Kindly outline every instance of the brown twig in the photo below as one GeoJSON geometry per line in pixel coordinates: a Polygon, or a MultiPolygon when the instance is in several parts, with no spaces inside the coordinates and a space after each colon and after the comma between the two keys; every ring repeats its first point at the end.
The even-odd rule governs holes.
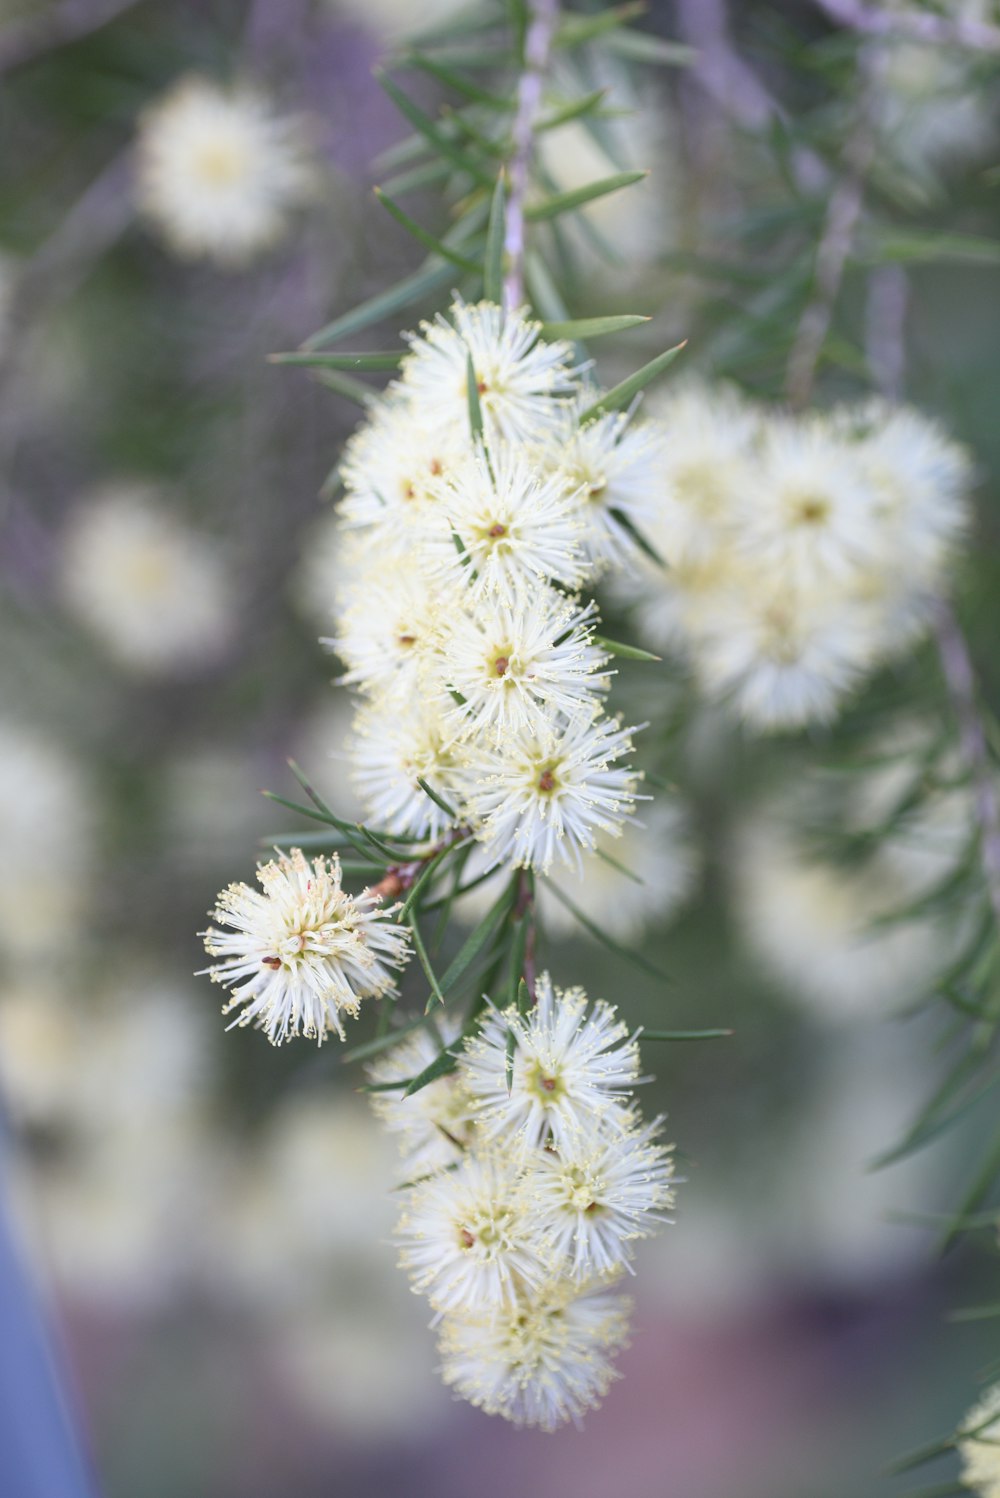
{"type": "Polygon", "coordinates": [[[857,0],[815,0],[819,7],[832,20],[840,25],[870,36],[936,45],[953,45],[1000,55],[1000,27],[984,21],[933,14],[920,11],[870,7],[857,0]]]}
{"type": "Polygon", "coordinates": [[[827,337],[863,207],[865,180],[875,152],[880,61],[872,52],[860,61],[864,70],[855,124],[847,139],[841,160],[841,172],[830,199],[816,254],[813,295],[799,323],[786,367],[786,396],[793,409],[802,409],[811,399],[819,359],[827,337]]]}
{"type": "Polygon", "coordinates": [[[508,197],[506,207],[504,251],[503,304],[508,313],[520,306],[524,298],[525,208],[537,122],[541,106],[544,79],[559,16],[559,0],[528,0],[529,17],[524,46],[524,68],[518,85],[516,110],[512,130],[512,153],[507,166],[508,197]]]}

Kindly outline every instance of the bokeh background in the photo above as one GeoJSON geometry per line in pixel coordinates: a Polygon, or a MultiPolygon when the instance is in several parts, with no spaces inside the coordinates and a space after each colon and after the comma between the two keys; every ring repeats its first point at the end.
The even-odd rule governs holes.
{"type": "MultiPolygon", "coordinates": [[[[629,936],[673,976],[669,987],[621,965],[581,933],[550,930],[546,955],[562,978],[617,1001],[635,1024],[732,1027],[731,1040],[649,1048],[650,1109],[667,1111],[686,1174],[676,1226],[639,1252],[634,1339],[603,1409],[580,1432],[522,1433],[452,1401],[439,1384],[425,1310],[393,1266],[392,1151],[335,1047],[270,1049],[256,1032],[225,1033],[196,934],[220,886],[250,874],[261,847],[291,822],[259,789],[293,794],[286,758],[294,755],[334,805],[351,806],[340,752],[349,711],[321,645],[336,553],[322,488],[358,411],[307,374],[266,360],[415,266],[416,250],[371,198],[376,159],[405,133],[371,71],[408,25],[448,19],[450,0],[143,0],[114,4],[0,0],[0,988],[3,1190],[30,1298],[39,1300],[98,1491],[115,1498],[254,1498],[539,1492],[686,1498],[878,1498],[906,1490],[882,1471],[901,1451],[949,1429],[972,1401],[991,1323],[949,1324],[945,1307],[989,1298],[990,1257],[973,1246],[939,1261],[931,1229],[909,1218],[949,1207],[977,1121],[900,1166],[872,1172],[935,1086],[937,1024],[911,1005],[945,950],[933,929],[859,937],[867,893],[817,874],[783,840],[780,817],[823,753],[823,741],[747,742],[719,710],[700,707],[671,665],[623,669],[622,699],[649,722],[650,761],[674,786],[662,853],[677,897],[634,917],[629,936]],[[246,267],[180,259],[136,207],[136,137],[145,110],[189,73],[255,82],[301,129],[313,182],[280,243],[246,267]]],[[[561,187],[632,164],[651,167],[648,183],[591,211],[570,237],[573,311],[649,310],[649,331],[599,351],[610,379],[680,337],[690,337],[692,367],[768,387],[767,323],[711,271],[733,221],[759,215],[766,256],[783,201],[769,98],[802,120],[837,108],[828,76],[781,68],[789,51],[831,35],[814,5],[757,0],[730,6],[731,47],[717,27],[720,7],[652,3],[643,27],[702,48],[691,69],[593,64],[622,114],[597,139],[577,125],[550,138],[545,168],[561,187]],[[600,250],[612,228],[620,259],[609,265],[600,250]]],[[[1000,238],[998,78],[978,60],[903,47],[889,70],[882,168],[929,226],[1000,238]]],[[[1000,459],[997,269],[965,264],[914,269],[911,393],[973,448],[979,470],[976,565],[962,581],[982,630],[974,641],[995,697],[999,683],[988,618],[998,543],[991,474],[1000,459]]],[[[603,872],[591,909],[628,925],[634,893],[603,872]]],[[[416,193],[415,217],[441,220],[433,195],[416,193]]]]}

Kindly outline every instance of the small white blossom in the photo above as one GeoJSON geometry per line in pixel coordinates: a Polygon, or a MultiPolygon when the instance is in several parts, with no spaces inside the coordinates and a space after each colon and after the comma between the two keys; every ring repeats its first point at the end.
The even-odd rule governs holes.
{"type": "Polygon", "coordinates": [[[393,912],[379,910],[379,898],[366,890],[355,898],[342,890],[339,859],[318,857],[309,862],[297,848],[257,868],[263,894],[240,882],[222,891],[212,917],[228,930],[211,927],[203,934],[209,955],[223,959],[206,970],[213,980],[232,989],[223,1013],[240,1010],[236,1025],[256,1024],[274,1045],[300,1034],[322,1043],[330,1031],[345,1038],[341,1015],[357,1016],[362,998],[383,996],[396,990],[391,968],[399,968],[407,961],[409,932],[386,918],[393,912]]]}
{"type": "Polygon", "coordinates": [[[570,1419],[578,1424],[583,1412],[596,1407],[616,1375],[610,1359],[627,1343],[629,1303],[625,1298],[591,1289],[582,1292],[566,1282],[550,1282],[539,1297],[492,1317],[445,1317],[441,1338],[444,1381],[463,1397],[489,1414],[498,1414],[518,1425],[536,1426],[550,1432],[570,1419]]]}
{"type": "Polygon", "coordinates": [[[525,1016],[512,1009],[488,1015],[479,1034],[468,1041],[459,1063],[460,1076],[477,1122],[489,1138],[509,1138],[521,1130],[526,1142],[538,1146],[551,1137],[557,1148],[571,1147],[576,1139],[591,1137],[596,1121],[625,1133],[631,1119],[623,1103],[639,1075],[639,1048],[612,1006],[600,999],[591,1006],[583,989],[559,990],[546,972],[537,978],[535,1003],[525,1016]],[[514,1035],[511,1085],[508,1091],[508,1037],[514,1035]]]}
{"type": "Polygon", "coordinates": [[[518,1162],[507,1152],[465,1156],[454,1169],[442,1171],[411,1188],[396,1230],[401,1264],[409,1271],[416,1292],[425,1294],[435,1310],[447,1312],[491,1312],[515,1305],[521,1293],[539,1288],[548,1270],[539,1255],[537,1237],[526,1209],[518,1162]]]}
{"type": "Polygon", "coordinates": [[[138,195],[141,208],[177,254],[186,258],[209,257],[224,266],[241,266],[278,241],[288,229],[290,212],[310,195],[313,177],[303,144],[301,122],[276,115],[263,95],[247,87],[227,91],[207,78],[192,76],[181,80],[145,113],[141,121],[138,152],[138,195]]]}
{"type": "Polygon", "coordinates": [[[539,1150],[532,1157],[526,1176],[526,1189],[539,1231],[576,1282],[612,1274],[628,1264],[631,1242],[654,1233],[674,1201],[674,1168],[669,1148],[655,1143],[661,1120],[626,1131],[595,1126],[588,1134],[576,1135],[558,1147],[539,1150]]]}
{"type": "Polygon", "coordinates": [[[510,604],[521,594],[552,582],[575,588],[587,571],[581,545],[582,525],[558,478],[541,476],[519,448],[494,444],[488,454],[481,447],[441,480],[436,502],[441,511],[442,523],[427,537],[426,562],[443,586],[466,591],[470,599],[496,593],[510,604]]]}
{"type": "Polygon", "coordinates": [[[591,641],[596,614],[594,605],[584,607],[549,588],[541,587],[511,604],[489,597],[446,620],[440,643],[443,673],[449,688],[465,700],[452,706],[446,718],[456,736],[498,741],[503,737],[547,727],[555,712],[592,718],[601,710],[600,688],[607,685],[607,678],[594,675],[608,660],[591,641]]]}
{"type": "Polygon", "coordinates": [[[634,424],[621,412],[608,412],[582,426],[570,425],[558,444],[553,443],[544,453],[561,475],[583,525],[583,548],[589,561],[600,566],[618,565],[630,571],[638,550],[629,524],[644,532],[652,523],[664,485],[663,472],[669,450],[669,433],[662,423],[634,424]]]}
{"type": "Polygon", "coordinates": [[[323,637],[320,642],[337,653],[348,667],[341,681],[371,695],[381,693],[404,704],[419,696],[427,656],[433,643],[441,606],[422,573],[409,562],[389,559],[373,574],[366,573],[346,589],[345,607],[340,611],[338,632],[334,638],[323,637]]]}
{"type": "Polygon", "coordinates": [[[413,564],[412,547],[429,526],[441,522],[438,481],[446,477],[472,453],[472,440],[468,422],[442,427],[428,422],[420,407],[409,399],[398,384],[391,386],[385,399],[376,404],[370,416],[348,441],[339,469],[346,492],[337,512],[346,527],[370,527],[377,533],[379,545],[413,564]]]}
{"type": "Polygon", "coordinates": [[[854,453],[820,420],[772,418],[765,427],[757,458],[740,497],[739,544],[753,566],[778,581],[808,587],[838,581],[849,581],[866,567],[886,565],[886,532],[880,521],[876,495],[854,453]]]}
{"type": "Polygon", "coordinates": [[[499,745],[469,755],[470,778],[475,780],[468,793],[468,804],[491,863],[511,863],[547,872],[556,860],[579,870],[582,853],[592,849],[599,834],[618,834],[634,806],[638,777],[635,771],[615,764],[632,749],[631,729],[624,729],[616,719],[577,717],[563,726],[512,733],[499,745]]]}
{"type": "Polygon", "coordinates": [[[199,666],[219,656],[234,629],[234,602],[231,575],[213,540],[186,526],[156,493],[143,485],[122,483],[105,488],[81,502],[62,537],[61,578],[66,605],[121,664],[139,673],[158,674],[199,666]]]}
{"type": "Polygon", "coordinates": [[[391,703],[375,705],[357,716],[355,736],[351,742],[352,779],[371,825],[399,835],[436,839],[453,826],[453,819],[418,783],[423,778],[456,811],[461,807],[468,776],[457,745],[446,727],[441,709],[431,695],[425,695],[398,707],[391,703]]]}
{"type": "MultiPolygon", "coordinates": [[[[372,1106],[389,1131],[398,1136],[405,1180],[412,1181],[455,1164],[473,1139],[468,1104],[454,1072],[440,1076],[407,1098],[401,1091],[379,1091],[371,1094],[372,1106]]],[[[379,1086],[416,1077],[437,1059],[443,1046],[455,1044],[462,1030],[455,1021],[439,1020],[436,1032],[424,1027],[404,1038],[367,1067],[369,1082],[379,1086]]]]}
{"type": "Polygon", "coordinates": [[[492,449],[498,439],[511,443],[529,443],[547,438],[560,424],[564,405],[573,391],[570,344],[541,340],[540,325],[518,312],[508,313],[488,301],[470,306],[459,300],[449,309],[454,325],[440,316],[435,323],[422,323],[420,335],[410,336],[411,351],[401,367],[401,386],[421,411],[427,424],[438,431],[469,430],[468,370],[471,357],[486,440],[492,449]]]}

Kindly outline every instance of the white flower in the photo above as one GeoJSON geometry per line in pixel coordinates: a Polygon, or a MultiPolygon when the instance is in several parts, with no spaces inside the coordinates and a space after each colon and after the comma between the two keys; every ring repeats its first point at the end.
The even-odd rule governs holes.
{"type": "Polygon", "coordinates": [[[446,728],[441,704],[433,695],[425,694],[403,706],[389,703],[364,710],[357,718],[355,735],[351,743],[352,779],[372,826],[400,835],[436,839],[453,826],[453,819],[418,783],[421,778],[448,804],[460,812],[467,775],[451,732],[446,728]]]}
{"type": "Polygon", "coordinates": [[[494,444],[488,456],[481,447],[441,480],[437,501],[443,522],[427,539],[426,561],[442,587],[453,587],[457,602],[464,591],[470,599],[496,592],[507,602],[550,581],[576,588],[587,569],[581,547],[582,528],[574,505],[558,478],[541,476],[519,448],[494,444]]]}
{"type": "Polygon", "coordinates": [[[630,1120],[623,1101],[638,1079],[639,1049],[613,1007],[600,999],[591,1006],[583,989],[555,989],[546,972],[537,979],[535,1004],[523,1017],[514,1009],[489,1013],[478,1036],[470,1038],[459,1061],[460,1080],[471,1101],[473,1115],[487,1137],[501,1139],[522,1131],[526,1143],[540,1145],[551,1137],[557,1148],[571,1147],[576,1139],[589,1139],[598,1120],[624,1133],[630,1120]],[[510,1091],[507,1084],[508,1036],[515,1040],[510,1091]]]}
{"type": "Polygon", "coordinates": [[[749,576],[741,585],[722,590],[711,612],[706,611],[691,645],[695,670],[704,688],[713,696],[728,699],[748,724],[761,731],[800,727],[810,722],[832,720],[849,690],[855,687],[877,658],[876,621],[861,600],[848,594],[815,586],[807,588],[762,578],[754,582],[749,576]]]}
{"type": "Polygon", "coordinates": [[[64,736],[14,719],[0,719],[0,950],[6,958],[25,959],[34,973],[40,952],[52,956],[74,952],[80,941],[84,912],[95,881],[94,792],[81,765],[67,752],[64,736]]]}
{"type": "Polygon", "coordinates": [[[212,541],[184,525],[154,492],[136,483],[110,486],[80,504],[63,537],[62,586],[67,605],[120,663],[138,672],[159,673],[194,667],[219,655],[233,633],[234,605],[230,575],[212,541]]]}
{"type": "Polygon", "coordinates": [[[772,418],[766,425],[755,462],[739,499],[739,545],[755,568],[765,570],[772,578],[808,586],[835,581],[846,582],[869,566],[885,566],[887,559],[885,526],[881,525],[877,498],[857,457],[822,420],[772,418]]]}
{"type": "Polygon", "coordinates": [[[538,1298],[491,1318],[446,1316],[442,1328],[443,1379],[463,1397],[489,1414],[498,1414],[519,1425],[537,1426],[549,1432],[568,1420],[578,1421],[585,1411],[596,1407],[616,1375],[610,1358],[627,1343],[629,1302],[621,1297],[588,1290],[581,1293],[565,1282],[550,1283],[538,1298]]]}
{"type": "Polygon", "coordinates": [[[589,562],[604,566],[614,564],[630,570],[637,553],[629,522],[641,532],[647,529],[661,505],[666,485],[664,470],[670,445],[667,430],[662,423],[632,424],[626,414],[611,411],[580,427],[573,424],[557,444],[553,443],[544,453],[562,476],[583,523],[583,547],[589,562]]]}
{"type": "Polygon", "coordinates": [[[186,258],[209,257],[224,266],[240,266],[273,245],[288,229],[290,211],[310,195],[313,175],[303,146],[301,122],[276,115],[265,97],[246,87],[228,91],[206,78],[194,76],[182,79],[145,113],[140,124],[137,189],[140,206],[176,253],[186,258]]]}
{"type": "Polygon", "coordinates": [[[950,959],[951,948],[931,923],[908,921],[874,926],[878,918],[904,906],[912,896],[885,863],[848,870],[809,854],[779,816],[762,814],[743,830],[727,863],[732,881],[738,917],[749,947],[788,997],[813,1013],[835,1022],[849,1022],[867,1014],[880,1016],[899,1011],[950,959]]]}
{"type": "Polygon", "coordinates": [[[524,1290],[537,1289],[545,1278],[547,1266],[540,1259],[533,1226],[526,1212],[517,1160],[509,1152],[484,1155],[466,1155],[454,1169],[442,1171],[412,1188],[396,1229],[401,1264],[410,1272],[415,1291],[426,1295],[435,1310],[447,1312],[489,1312],[514,1305],[524,1290]]]}
{"type": "Polygon", "coordinates": [[[712,388],[683,383],[650,405],[666,435],[660,478],[649,523],[650,538],[669,564],[704,562],[730,535],[736,503],[748,483],[753,449],[759,435],[761,418],[736,391],[725,386],[712,388]]]}
{"type": "Polygon", "coordinates": [[[912,408],[873,401],[832,414],[846,436],[855,435],[857,459],[875,494],[887,533],[894,572],[902,573],[909,590],[938,587],[969,525],[968,491],[973,478],[971,461],[965,449],[948,439],[938,424],[912,408]]]}
{"type": "Polygon", "coordinates": [[[348,668],[341,681],[368,693],[383,693],[404,704],[420,695],[420,679],[433,641],[441,604],[427,584],[426,578],[411,560],[386,560],[379,569],[357,575],[347,593],[347,605],[339,615],[337,636],[320,640],[322,644],[336,651],[348,668]]]}
{"type": "Polygon", "coordinates": [[[471,356],[486,439],[491,449],[499,438],[509,443],[528,443],[543,439],[560,425],[565,398],[573,391],[570,344],[544,341],[539,337],[541,324],[529,320],[520,312],[506,313],[497,305],[485,302],[470,306],[459,300],[449,309],[454,326],[443,318],[421,325],[421,335],[411,335],[411,351],[401,367],[401,384],[428,425],[439,431],[469,430],[468,369],[471,356]]]}
{"type": "Polygon", "coordinates": [[[440,511],[439,481],[472,453],[472,439],[468,421],[445,426],[429,421],[424,410],[396,385],[391,386],[386,398],[375,406],[369,418],[348,441],[340,467],[346,493],[337,510],[345,525],[375,528],[380,546],[395,552],[412,564],[412,546],[428,526],[445,523],[440,511]]]}
{"type": "Polygon", "coordinates": [[[655,1142],[662,1120],[625,1132],[597,1127],[555,1148],[542,1149],[533,1154],[526,1175],[526,1190],[539,1231],[577,1282],[608,1275],[627,1266],[631,1242],[654,1233],[674,1201],[674,1169],[670,1149],[655,1142]]]}
{"type": "Polygon", "coordinates": [[[958,1445],[963,1483],[981,1498],[1000,1498],[1000,1384],[994,1384],[985,1393],[980,1401],[967,1415],[962,1424],[958,1445]]]}
{"type": "MultiPolygon", "coordinates": [[[[434,1080],[407,1098],[401,1091],[381,1091],[370,1094],[374,1110],[390,1132],[398,1135],[405,1179],[412,1181],[455,1164],[472,1140],[472,1129],[468,1116],[468,1105],[454,1071],[434,1080]]],[[[400,1041],[366,1068],[369,1082],[378,1086],[397,1081],[407,1081],[423,1072],[439,1055],[442,1048],[458,1040],[462,1027],[453,1020],[438,1021],[436,1032],[425,1026],[400,1041]]]]}
{"type": "Polygon", "coordinates": [[[440,645],[442,670],[449,687],[465,700],[448,711],[447,722],[458,736],[475,735],[481,742],[548,726],[554,712],[591,718],[600,710],[599,688],[608,682],[594,674],[609,659],[590,642],[597,616],[594,604],[584,607],[544,586],[510,604],[494,596],[446,617],[440,645]]]}
{"type": "Polygon", "coordinates": [[[207,969],[213,980],[231,988],[231,997],[222,1011],[242,1010],[234,1025],[256,1024],[274,1045],[300,1034],[322,1043],[330,1030],[345,1038],[341,1015],[357,1016],[362,998],[377,997],[396,991],[390,968],[402,967],[408,956],[408,931],[386,919],[393,911],[380,911],[378,897],[366,890],[356,898],[342,891],[339,859],[318,857],[309,863],[297,848],[257,868],[263,895],[240,882],[222,891],[212,918],[230,929],[211,928],[203,934],[209,955],[224,959],[207,969]]]}
{"type": "Polygon", "coordinates": [[[500,745],[470,755],[470,776],[477,777],[466,798],[473,817],[482,824],[479,833],[491,862],[531,866],[546,873],[556,859],[579,870],[582,852],[592,849],[599,833],[616,835],[633,809],[638,776],[632,769],[615,767],[615,761],[632,750],[631,729],[623,729],[616,719],[578,717],[559,729],[513,733],[500,745]]]}

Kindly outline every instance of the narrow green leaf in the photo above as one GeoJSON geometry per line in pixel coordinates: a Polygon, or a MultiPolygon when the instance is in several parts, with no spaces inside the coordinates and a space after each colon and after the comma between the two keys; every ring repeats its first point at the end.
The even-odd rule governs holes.
{"type": "Polygon", "coordinates": [[[376,391],[344,372],[327,369],[317,371],[318,382],[335,393],[364,409],[368,407],[377,397],[376,391]]]}
{"type": "Polygon", "coordinates": [[[991,1304],[959,1308],[948,1314],[948,1320],[955,1322],[969,1322],[1000,1317],[1000,1301],[991,1304]]]}
{"type": "Polygon", "coordinates": [[[493,188],[493,176],[476,160],[454,143],[445,132],[380,69],[375,69],[376,80],[404,116],[415,129],[426,137],[439,156],[451,161],[454,166],[465,172],[481,185],[493,188]]]}
{"type": "Polygon", "coordinates": [[[434,877],[441,865],[452,851],[454,844],[441,851],[428,861],[408,893],[397,915],[397,922],[402,923],[406,920],[411,909],[416,907],[421,895],[434,877]]]}
{"type": "Polygon", "coordinates": [[[427,1002],[425,1013],[429,1013],[435,1000],[443,1006],[445,1001],[440,985],[429,958],[414,912],[411,910],[408,922],[413,938],[414,948],[428,980],[431,990],[431,995],[427,1002]]]}
{"type": "Polygon", "coordinates": [[[616,941],[604,930],[583,913],[568,896],[548,880],[547,888],[574,916],[581,925],[603,945],[644,972],[666,983],[672,982],[668,975],[651,963],[640,953],[616,941]]]}
{"type": "Polygon", "coordinates": [[[647,6],[646,0],[629,0],[629,2],[617,5],[592,16],[575,16],[562,22],[555,35],[553,44],[555,48],[570,48],[579,46],[603,36],[645,13],[647,6]]]}
{"type": "Polygon", "coordinates": [[[687,345],[687,339],[661,354],[613,388],[583,413],[579,419],[581,425],[608,411],[626,408],[643,389],[668,368],[687,345]]]}
{"type": "Polygon", "coordinates": [[[383,190],[396,197],[409,192],[443,184],[451,177],[453,169],[449,163],[436,158],[408,170],[399,172],[384,180],[382,184],[383,190]]]}
{"type": "Polygon", "coordinates": [[[940,1245],[941,1252],[945,1252],[953,1243],[961,1230],[957,1225],[958,1220],[979,1208],[983,1201],[995,1184],[1000,1170],[1000,1133],[994,1139],[980,1168],[970,1187],[960,1203],[954,1220],[942,1237],[940,1245]]]}
{"type": "Polygon", "coordinates": [[[406,1024],[399,1026],[371,1040],[350,1048],[341,1053],[341,1061],[345,1064],[366,1060],[391,1048],[408,1035],[429,1024],[429,1017],[424,1014],[406,1024]]]}
{"type": "Polygon", "coordinates": [[[467,366],[466,379],[468,408],[471,434],[474,442],[478,441],[483,436],[483,420],[478,388],[478,379],[474,366],[471,351],[467,356],[467,366]]]}
{"type": "Polygon", "coordinates": [[[734,1030],[725,1028],[684,1031],[667,1031],[649,1030],[642,1028],[638,1033],[641,1040],[672,1042],[679,1042],[696,1041],[723,1038],[730,1038],[735,1034],[734,1030]]]}
{"type": "Polygon", "coordinates": [[[633,542],[652,562],[664,569],[668,566],[667,562],[645,535],[623,511],[616,507],[609,507],[609,513],[620,527],[627,533],[633,542]]]}
{"type": "Polygon", "coordinates": [[[575,319],[565,321],[543,322],[541,336],[548,339],[565,339],[579,342],[627,330],[650,321],[649,317],[641,315],[623,315],[575,319]]]}
{"type": "Polygon", "coordinates": [[[491,92],[454,68],[421,52],[416,51],[395,62],[396,66],[413,68],[428,74],[469,101],[500,111],[509,112],[512,107],[512,100],[491,92]]]}
{"type": "Polygon", "coordinates": [[[957,1443],[958,1438],[954,1433],[913,1450],[897,1459],[885,1469],[888,1476],[898,1476],[934,1460],[952,1450],[957,1443]]]}
{"type": "Polygon", "coordinates": [[[635,883],[641,885],[645,885],[646,881],[623,863],[616,859],[603,848],[597,846],[593,849],[597,856],[635,883]]]}
{"type": "Polygon", "coordinates": [[[559,290],[542,257],[535,252],[529,250],[525,258],[526,279],[532,303],[543,319],[554,321],[565,321],[569,319],[568,309],[563,301],[559,290]]]}
{"type": "Polygon", "coordinates": [[[502,301],[503,265],[503,251],[505,232],[505,207],[506,197],[503,173],[498,176],[492,199],[488,226],[483,276],[484,280],[484,296],[486,300],[498,304],[502,301]]]}
{"type": "Polygon", "coordinates": [[[447,1047],[424,1070],[407,1084],[403,1096],[408,1097],[421,1090],[435,1080],[454,1071],[457,1066],[457,1059],[447,1047]]]}
{"type": "Polygon", "coordinates": [[[595,634],[592,638],[592,643],[613,656],[645,662],[661,663],[663,658],[635,646],[617,641],[595,634]]]}
{"type": "Polygon", "coordinates": [[[491,909],[469,936],[442,977],[440,984],[441,992],[446,994],[452,991],[506,918],[514,901],[517,887],[516,880],[512,880],[491,909]]]}
{"type": "Polygon", "coordinates": [[[870,251],[864,258],[875,264],[890,262],[907,264],[927,263],[948,263],[994,265],[1000,264],[1000,240],[977,236],[893,228],[874,235],[870,251]]]}
{"type": "Polygon", "coordinates": [[[429,798],[433,801],[449,816],[457,820],[458,814],[455,810],[439,793],[435,791],[425,779],[418,776],[417,783],[429,798]]]}
{"type": "Polygon", "coordinates": [[[301,352],[277,353],[268,356],[268,362],[283,365],[297,365],[347,371],[356,370],[367,370],[376,371],[397,369],[403,357],[403,350],[362,353],[346,353],[340,354],[301,352]]]}
{"type": "Polygon", "coordinates": [[[505,1050],[505,1078],[508,1097],[512,1091],[514,1064],[514,1058],[517,1044],[515,1031],[508,1029],[505,1050]]]}
{"type": "MultiPolygon", "coordinates": [[[[338,829],[364,859],[370,858],[370,853],[364,844],[346,824],[331,814],[325,814],[317,809],[303,806],[268,790],[261,793],[268,799],[312,820],[323,822],[338,829]]],[[[381,858],[377,861],[383,868],[388,860],[381,858]]]]}
{"type": "MultiPolygon", "coordinates": [[[[459,898],[470,891],[480,886],[489,880],[496,877],[498,871],[494,868],[487,870],[456,889],[452,898],[459,898]]],[[[427,903],[424,908],[427,911],[432,911],[441,907],[445,902],[445,897],[427,903]]]]}
{"type": "Polygon", "coordinates": [[[591,202],[643,180],[650,174],[646,170],[618,173],[571,190],[555,193],[539,202],[525,207],[525,219],[532,222],[545,221],[577,209],[591,202]]]}
{"type": "Polygon", "coordinates": [[[542,133],[556,129],[567,123],[584,117],[599,109],[609,92],[607,88],[602,88],[565,104],[538,122],[537,132],[542,133]]]}
{"type": "Polygon", "coordinates": [[[628,60],[657,66],[680,67],[691,66],[698,54],[692,47],[637,30],[619,30],[609,36],[606,43],[608,50],[628,60]]]}
{"type": "Polygon", "coordinates": [[[377,200],[402,227],[427,249],[469,273],[477,274],[479,269],[477,264],[463,256],[426,231],[401,209],[383,189],[376,187],[372,190],[377,200]]]}
{"type": "Polygon", "coordinates": [[[453,280],[454,272],[450,264],[425,266],[393,287],[369,299],[351,311],[336,319],[305,341],[304,350],[316,349],[362,330],[419,301],[430,292],[438,289],[453,280]]]}

